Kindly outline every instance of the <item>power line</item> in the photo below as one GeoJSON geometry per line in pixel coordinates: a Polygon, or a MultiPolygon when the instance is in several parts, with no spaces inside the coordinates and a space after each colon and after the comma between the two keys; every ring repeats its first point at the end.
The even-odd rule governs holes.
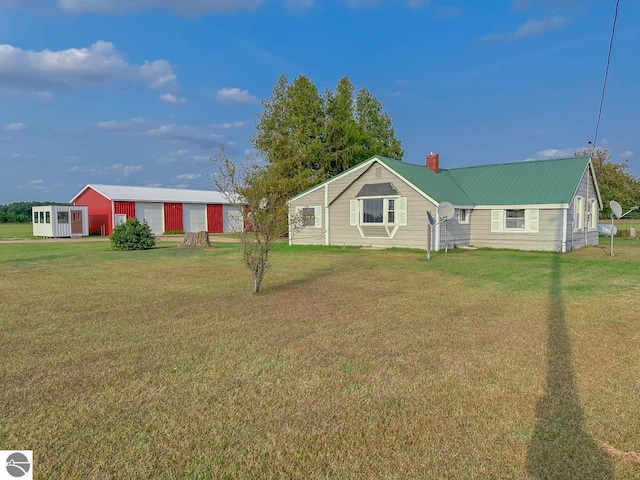
{"type": "Polygon", "coordinates": [[[593,143],[593,147],[595,150],[598,134],[601,118],[607,82],[610,63],[612,52],[613,43],[618,15],[619,3],[620,0],[616,0],[615,10],[608,52],[605,72],[599,107],[598,115],[595,130],[593,143]]]}

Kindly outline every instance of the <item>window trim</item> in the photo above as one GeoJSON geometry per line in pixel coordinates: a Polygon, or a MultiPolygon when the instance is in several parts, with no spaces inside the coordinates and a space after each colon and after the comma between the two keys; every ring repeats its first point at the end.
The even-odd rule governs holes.
{"type": "Polygon", "coordinates": [[[457,220],[458,223],[464,225],[469,224],[470,209],[462,208],[456,208],[456,213],[455,213],[457,220]],[[465,212],[464,215],[465,219],[462,219],[463,212],[465,212]]]}
{"type": "Polygon", "coordinates": [[[313,228],[315,229],[322,228],[322,206],[306,205],[301,206],[295,206],[295,215],[304,215],[303,213],[304,209],[314,209],[314,214],[313,218],[314,220],[313,225],[309,225],[303,224],[302,228],[306,229],[309,228],[313,228]]]}
{"type": "Polygon", "coordinates": [[[580,196],[576,196],[574,199],[573,232],[579,232],[584,230],[584,226],[585,206],[584,197],[580,196]]]}
{"type": "Polygon", "coordinates": [[[598,226],[599,214],[598,203],[596,199],[592,197],[588,201],[589,208],[588,213],[589,211],[588,224],[588,231],[593,231],[597,230],[598,226]]]}
{"type": "Polygon", "coordinates": [[[384,196],[358,197],[350,200],[350,226],[356,227],[360,234],[361,238],[393,238],[396,234],[399,228],[407,226],[407,197],[403,197],[399,195],[390,195],[384,196]],[[364,222],[364,202],[367,200],[376,200],[383,199],[383,222],[364,222]],[[377,236],[367,235],[362,227],[383,227],[387,235],[385,236],[377,236]],[[389,222],[389,200],[393,201],[393,222],[389,222]]]}
{"type": "Polygon", "coordinates": [[[539,215],[540,210],[538,209],[523,208],[519,206],[510,206],[510,208],[494,209],[491,210],[490,221],[490,232],[495,233],[520,234],[532,234],[539,233],[540,213],[539,215]],[[510,210],[524,210],[524,228],[506,228],[507,212],[510,210]]]}

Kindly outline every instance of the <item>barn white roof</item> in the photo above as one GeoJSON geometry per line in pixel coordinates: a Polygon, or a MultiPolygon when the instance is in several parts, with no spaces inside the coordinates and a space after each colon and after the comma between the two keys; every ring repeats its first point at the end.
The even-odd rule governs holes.
{"type": "Polygon", "coordinates": [[[128,201],[151,202],[178,203],[213,204],[230,204],[228,198],[222,193],[217,191],[162,188],[112,185],[88,184],[71,200],[71,204],[88,188],[92,189],[106,197],[112,201],[128,201]]]}

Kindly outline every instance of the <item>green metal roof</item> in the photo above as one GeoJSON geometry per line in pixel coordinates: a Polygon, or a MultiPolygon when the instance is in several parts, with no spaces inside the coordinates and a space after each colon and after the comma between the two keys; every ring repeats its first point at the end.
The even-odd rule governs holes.
{"type": "Polygon", "coordinates": [[[535,204],[569,204],[574,193],[590,160],[587,156],[559,159],[539,160],[448,169],[443,169],[437,174],[425,166],[405,163],[382,157],[375,157],[422,191],[438,202],[446,201],[461,205],[512,205],[535,204]]]}
{"type": "Polygon", "coordinates": [[[452,178],[449,174],[443,174],[443,171],[437,174],[424,165],[412,164],[390,159],[385,157],[375,156],[379,160],[434,200],[439,203],[445,201],[460,205],[472,205],[475,203],[471,199],[452,178]]]}

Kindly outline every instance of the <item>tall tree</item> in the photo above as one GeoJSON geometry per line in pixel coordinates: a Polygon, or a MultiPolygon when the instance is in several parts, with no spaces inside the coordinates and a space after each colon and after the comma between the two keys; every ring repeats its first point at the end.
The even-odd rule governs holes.
{"type": "Polygon", "coordinates": [[[357,93],[355,105],[355,119],[363,132],[364,143],[363,154],[364,159],[377,154],[396,159],[401,159],[404,153],[400,142],[395,136],[391,118],[383,110],[382,105],[377,98],[370,93],[366,88],[362,88],[357,93]]]}
{"type": "Polygon", "coordinates": [[[299,76],[290,85],[283,75],[278,80],[269,98],[262,102],[264,110],[257,125],[256,133],[252,140],[255,148],[267,162],[267,174],[278,179],[282,196],[285,201],[291,196],[310,187],[324,179],[323,164],[323,102],[315,86],[306,76],[299,76]]]}
{"type": "Polygon", "coordinates": [[[255,135],[252,139],[253,146],[266,163],[265,174],[279,179],[282,200],[288,200],[292,196],[376,154],[387,156],[401,160],[403,153],[400,142],[395,136],[389,116],[383,112],[381,103],[365,88],[354,96],[354,87],[347,76],[340,79],[334,92],[328,88],[322,98],[310,79],[300,75],[290,84],[284,76],[280,76],[268,98],[263,101],[263,112],[259,115],[255,135]]]}
{"type": "Polygon", "coordinates": [[[609,203],[612,200],[616,200],[626,209],[640,204],[640,178],[636,177],[631,170],[631,166],[628,158],[623,159],[619,164],[613,161],[607,149],[596,148],[595,150],[591,149],[586,149],[575,153],[575,156],[591,156],[592,162],[602,198],[604,209],[601,214],[602,218],[610,218],[611,214],[609,203]]]}
{"type": "Polygon", "coordinates": [[[325,93],[326,112],[325,123],[325,148],[327,155],[325,172],[327,177],[333,176],[351,167],[363,159],[366,143],[363,131],[354,118],[354,88],[347,76],[340,79],[334,92],[328,89],[325,93]]]}

